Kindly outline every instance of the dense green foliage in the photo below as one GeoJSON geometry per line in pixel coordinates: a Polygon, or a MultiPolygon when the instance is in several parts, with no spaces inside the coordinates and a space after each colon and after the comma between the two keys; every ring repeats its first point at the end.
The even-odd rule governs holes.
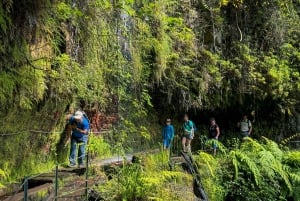
{"type": "Polygon", "coordinates": [[[182,171],[180,167],[173,171],[169,171],[168,158],[167,152],[160,152],[162,153],[142,157],[141,162],[143,164],[126,164],[123,168],[118,170],[119,173],[112,175],[112,179],[107,181],[106,183],[97,187],[97,189],[103,199],[115,200],[130,201],[136,200],[145,201],[151,200],[164,201],[178,201],[191,200],[195,199],[192,190],[192,177],[187,173],[182,171]]]}
{"type": "Polygon", "coordinates": [[[225,150],[218,158],[213,158],[210,154],[199,152],[197,159],[202,175],[205,188],[208,192],[210,198],[215,201],[220,200],[265,200],[286,200],[288,199],[295,200],[299,199],[300,172],[298,167],[299,163],[299,151],[284,151],[284,148],[280,148],[278,144],[268,139],[264,138],[260,143],[254,140],[249,139],[241,144],[240,148],[236,148],[232,150],[225,150]]]}
{"type": "MultiPolygon", "coordinates": [[[[299,115],[300,69],[299,39],[300,35],[300,0],[187,0],[121,0],[114,1],[106,0],[52,0],[28,1],[2,0],[0,4],[0,123],[1,127],[0,136],[2,142],[0,148],[0,179],[4,181],[17,178],[52,167],[57,161],[62,162],[66,160],[68,149],[60,144],[64,136],[63,130],[66,111],[70,108],[78,108],[80,99],[86,102],[86,109],[93,109],[105,112],[113,108],[120,118],[112,133],[110,149],[125,151],[134,149],[133,144],[137,142],[148,148],[157,142],[159,136],[158,121],[168,116],[177,117],[187,111],[195,111],[196,117],[201,115],[197,112],[224,113],[228,124],[232,123],[240,113],[255,111],[261,125],[256,127],[256,133],[276,137],[280,140],[285,136],[295,132],[299,126],[295,119],[299,115]]],[[[269,154],[268,160],[274,160],[277,169],[269,172],[279,178],[275,180],[262,176],[266,171],[254,156],[243,156],[246,146],[241,149],[227,154],[233,159],[237,177],[223,189],[213,189],[224,194],[238,181],[247,183],[249,179],[255,181],[249,189],[253,188],[260,183],[264,185],[270,181],[274,186],[283,180],[284,184],[282,192],[269,192],[284,197],[293,192],[291,182],[283,172],[285,165],[297,165],[297,161],[273,156],[266,147],[261,154],[269,154]],[[241,165],[251,169],[251,176],[238,170],[241,165]]],[[[90,145],[95,155],[109,148],[98,147],[103,141],[95,142],[90,145]]]]}
{"type": "MultiPolygon", "coordinates": [[[[275,142],[265,138],[260,142],[249,139],[241,144],[240,148],[229,150],[223,147],[223,153],[219,153],[217,157],[214,157],[210,154],[206,152],[200,152],[194,157],[199,168],[202,182],[202,183],[210,201],[239,201],[246,200],[248,201],[299,200],[300,174],[299,161],[300,151],[289,151],[279,147],[275,142]]],[[[191,190],[192,179],[188,172],[184,172],[179,162],[170,172],[169,168],[167,152],[162,152],[158,154],[149,155],[140,158],[140,163],[127,164],[121,169],[117,169],[113,174],[107,176],[112,178],[102,185],[98,186],[97,188],[102,198],[106,199],[131,201],[136,200],[194,200],[191,190]]]]}

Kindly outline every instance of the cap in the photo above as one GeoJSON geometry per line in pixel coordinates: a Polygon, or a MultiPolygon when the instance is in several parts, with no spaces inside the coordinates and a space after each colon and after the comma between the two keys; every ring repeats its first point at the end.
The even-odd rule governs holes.
{"type": "Polygon", "coordinates": [[[81,119],[83,116],[83,112],[79,111],[76,111],[74,117],[74,119],[81,119]]]}
{"type": "Polygon", "coordinates": [[[171,119],[167,118],[169,119],[166,119],[166,122],[171,122],[171,119]]]}

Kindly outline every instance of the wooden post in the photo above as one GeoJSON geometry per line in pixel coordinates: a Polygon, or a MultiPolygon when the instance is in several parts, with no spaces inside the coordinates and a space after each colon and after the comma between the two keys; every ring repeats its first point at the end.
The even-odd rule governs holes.
{"type": "Polygon", "coordinates": [[[58,199],[57,196],[58,198],[58,165],[56,165],[55,172],[55,201],[59,200],[58,199]]]}
{"type": "Polygon", "coordinates": [[[28,201],[28,177],[25,177],[24,182],[24,201],[28,201]]]}

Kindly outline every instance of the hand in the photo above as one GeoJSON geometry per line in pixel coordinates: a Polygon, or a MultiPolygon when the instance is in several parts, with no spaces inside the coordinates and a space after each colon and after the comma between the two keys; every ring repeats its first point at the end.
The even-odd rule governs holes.
{"type": "Polygon", "coordinates": [[[68,114],[67,116],[66,114],[66,120],[69,120],[72,116],[72,114],[68,114]]]}
{"type": "Polygon", "coordinates": [[[64,146],[66,147],[70,142],[70,138],[68,138],[64,146]]]}
{"type": "Polygon", "coordinates": [[[215,139],[218,140],[218,136],[216,136],[215,139]]]}
{"type": "Polygon", "coordinates": [[[73,129],[77,129],[77,125],[75,124],[71,124],[71,128],[73,129]]]}

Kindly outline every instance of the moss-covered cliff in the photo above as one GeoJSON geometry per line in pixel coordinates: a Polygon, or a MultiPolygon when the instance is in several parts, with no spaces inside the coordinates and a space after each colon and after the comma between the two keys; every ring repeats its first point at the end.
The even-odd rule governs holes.
{"type": "Polygon", "coordinates": [[[256,111],[257,117],[266,129],[275,125],[278,131],[296,131],[296,122],[289,121],[299,113],[300,70],[299,66],[300,54],[299,49],[300,25],[299,20],[300,4],[299,0],[250,0],[246,1],[230,0],[175,1],[173,0],[139,1],[125,0],[120,1],[98,0],[81,1],[77,0],[29,0],[25,1],[5,0],[0,3],[0,120],[1,124],[0,169],[4,170],[9,177],[18,177],[30,173],[39,166],[43,167],[54,163],[56,154],[63,160],[67,150],[58,146],[64,126],[64,117],[70,107],[79,108],[79,100],[86,101],[86,109],[104,111],[114,107],[120,118],[118,129],[120,143],[137,136],[145,140],[153,140],[157,134],[156,129],[149,129],[157,119],[158,113],[161,120],[168,115],[178,117],[185,111],[194,111],[195,119],[200,117],[198,111],[204,111],[201,121],[211,114],[225,116],[224,125],[230,125],[243,112],[256,111]]]}

